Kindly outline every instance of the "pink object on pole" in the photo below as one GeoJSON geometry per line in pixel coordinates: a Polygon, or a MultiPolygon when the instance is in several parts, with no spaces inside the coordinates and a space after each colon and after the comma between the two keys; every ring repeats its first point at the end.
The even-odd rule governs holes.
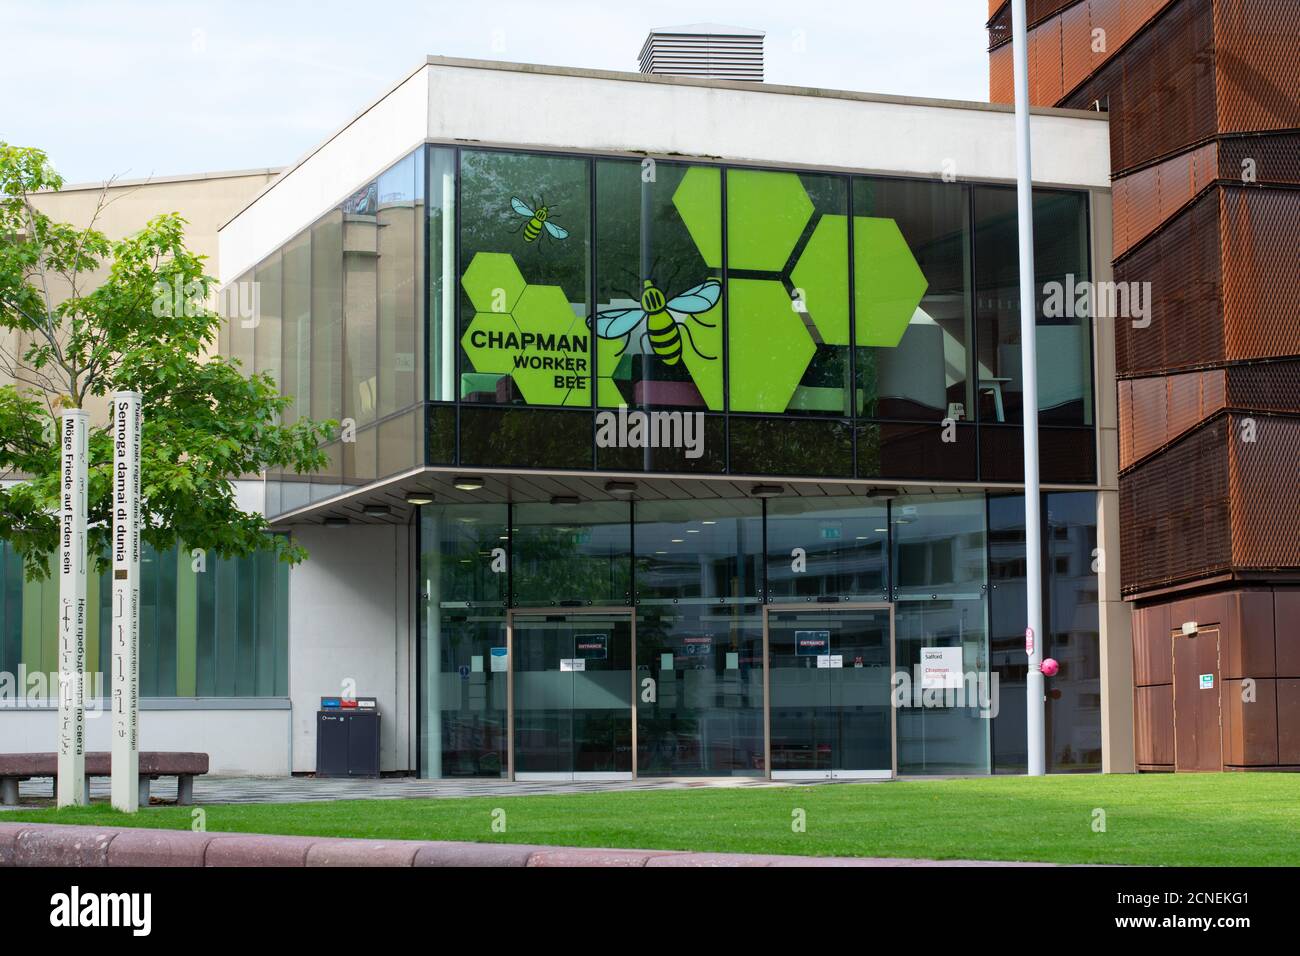
{"type": "Polygon", "coordinates": [[[1059,671],[1059,664],[1054,658],[1046,658],[1041,662],[1040,669],[1043,675],[1047,677],[1054,677],[1059,671]]]}

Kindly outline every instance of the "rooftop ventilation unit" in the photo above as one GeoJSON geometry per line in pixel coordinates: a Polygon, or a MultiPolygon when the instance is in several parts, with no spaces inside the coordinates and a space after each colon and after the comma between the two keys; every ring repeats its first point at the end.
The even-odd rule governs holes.
{"type": "Polygon", "coordinates": [[[640,72],[658,75],[759,82],[764,80],[764,32],[715,24],[695,24],[684,26],[651,30],[639,55],[640,72]]]}

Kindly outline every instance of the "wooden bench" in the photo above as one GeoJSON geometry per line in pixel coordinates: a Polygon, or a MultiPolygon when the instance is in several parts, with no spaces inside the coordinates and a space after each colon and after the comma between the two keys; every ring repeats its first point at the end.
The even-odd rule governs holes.
{"type": "MultiPolygon", "coordinates": [[[[193,803],[193,777],[208,773],[210,759],[206,753],[182,752],[153,752],[141,751],[139,755],[138,780],[140,805],[148,806],[150,781],[161,776],[175,776],[177,780],[177,803],[182,806],[193,803]]],[[[52,793],[57,796],[58,759],[56,753],[26,753],[22,754],[0,754],[0,802],[9,807],[18,803],[19,781],[35,777],[54,777],[52,793]]],[[[90,777],[111,777],[111,755],[106,752],[87,752],[85,756],[85,770],[87,785],[90,777]]]]}

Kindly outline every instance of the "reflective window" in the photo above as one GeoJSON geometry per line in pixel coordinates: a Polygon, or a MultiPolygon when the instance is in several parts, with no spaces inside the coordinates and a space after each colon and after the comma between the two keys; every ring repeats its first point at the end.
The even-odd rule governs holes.
{"type": "Polygon", "coordinates": [[[598,383],[596,400],[600,406],[658,406],[720,411],[723,407],[721,264],[721,171],[715,167],[689,167],[665,163],[603,160],[596,163],[597,313],[595,320],[598,383]]]}
{"type": "Polygon", "coordinates": [[[515,505],[512,516],[512,601],[515,606],[531,607],[594,605],[629,605],[631,598],[631,505],[621,502],[584,502],[580,505],[559,506],[546,503],[515,505]]]}
{"type": "Polygon", "coordinates": [[[506,505],[439,505],[420,508],[420,619],[419,623],[420,697],[420,772],[427,777],[504,776],[507,771],[507,673],[505,669],[507,573],[504,552],[508,542],[506,505]]]}
{"type": "Polygon", "coordinates": [[[849,415],[848,181],[841,177],[730,168],[727,172],[728,364],[730,409],[745,412],[849,415]]]}
{"type": "Polygon", "coordinates": [[[636,507],[636,599],[639,605],[664,605],[757,603],[762,585],[762,531],[761,502],[757,499],[721,501],[640,501],[636,507]]]}
{"type": "Polygon", "coordinates": [[[973,392],[968,376],[968,344],[971,340],[970,241],[967,188],[957,184],[859,177],[853,181],[855,309],[860,414],[874,418],[911,420],[974,419],[973,392]]]}
{"type": "Polygon", "coordinates": [[[829,598],[840,601],[888,601],[888,511],[885,500],[808,498],[792,499],[779,498],[769,501],[767,511],[767,577],[769,602],[791,603],[829,598]]]}
{"type": "Polygon", "coordinates": [[[427,234],[429,288],[427,292],[429,387],[429,399],[433,401],[451,401],[455,400],[456,363],[458,347],[456,343],[457,287],[455,216],[456,186],[455,150],[431,147],[427,150],[428,214],[427,234]]]}
{"type": "Polygon", "coordinates": [[[588,159],[504,152],[461,151],[461,224],[460,233],[462,361],[460,399],[469,403],[592,406],[591,334],[587,324],[590,267],[588,159]]]}
{"type": "Polygon", "coordinates": [[[637,619],[637,686],[653,690],[649,701],[643,691],[637,702],[638,775],[646,776],[756,776],[764,774],[762,615],[754,608],[658,605],[640,610],[637,619]]]}
{"type": "Polygon", "coordinates": [[[907,677],[901,692],[896,689],[898,769],[900,773],[988,773],[990,765],[990,728],[995,698],[989,672],[986,615],[985,508],[983,495],[895,499],[891,506],[895,615],[896,669],[907,677]],[[952,687],[928,686],[921,669],[923,653],[937,651],[952,677],[952,687]]]}
{"type": "Polygon", "coordinates": [[[281,391],[294,400],[285,410],[283,418],[285,424],[292,424],[300,415],[309,417],[311,409],[311,239],[309,231],[301,234],[284,247],[282,259],[283,307],[281,342],[283,353],[281,363],[281,391]]]}
{"type": "MultiPolygon", "coordinates": [[[[288,568],[269,551],[238,559],[209,558],[206,565],[196,566],[188,548],[174,547],[161,552],[146,543],[142,544],[139,662],[142,698],[242,697],[285,697],[288,692],[288,568]]],[[[0,671],[16,674],[21,665],[31,674],[58,672],[57,575],[38,581],[25,581],[21,561],[9,545],[0,541],[0,671]]],[[[87,671],[94,676],[86,696],[97,701],[111,696],[111,575],[107,569],[87,576],[87,671]]]]}
{"type": "Polygon", "coordinates": [[[382,417],[408,407],[418,399],[417,381],[422,372],[422,365],[417,359],[417,276],[423,277],[422,246],[420,239],[423,229],[422,177],[417,176],[417,169],[422,171],[421,152],[407,157],[379,177],[376,217],[377,336],[375,340],[377,372],[377,416],[382,417]]]}
{"type": "MultiPolygon", "coordinates": [[[[1039,417],[1043,424],[1092,425],[1091,323],[1080,306],[1079,292],[1089,278],[1086,197],[1083,193],[1046,190],[1034,190],[1034,254],[1038,300],[1037,341],[1039,417]]],[[[974,194],[976,319],[977,323],[979,410],[981,421],[1023,423],[1018,272],[1018,238],[1015,189],[997,186],[975,186],[974,194]]]]}

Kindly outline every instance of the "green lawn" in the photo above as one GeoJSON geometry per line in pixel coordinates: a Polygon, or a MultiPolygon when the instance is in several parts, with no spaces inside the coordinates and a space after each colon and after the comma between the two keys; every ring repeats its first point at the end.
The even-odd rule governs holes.
{"type": "MultiPolygon", "coordinates": [[[[444,799],[369,800],[269,805],[213,805],[205,808],[207,830],[396,839],[423,839],[790,854],[1027,860],[1079,863],[1171,865],[1300,865],[1300,774],[1237,774],[1008,777],[733,790],[717,789],[444,799]],[[495,808],[505,809],[507,833],[493,833],[491,825],[495,808]],[[806,811],[806,833],[791,832],[794,810],[806,811]],[[1105,832],[1093,832],[1094,810],[1105,811],[1105,832]]],[[[0,813],[0,820],[190,828],[192,807],[150,807],[131,819],[100,804],[71,810],[33,809],[0,813]]]]}

